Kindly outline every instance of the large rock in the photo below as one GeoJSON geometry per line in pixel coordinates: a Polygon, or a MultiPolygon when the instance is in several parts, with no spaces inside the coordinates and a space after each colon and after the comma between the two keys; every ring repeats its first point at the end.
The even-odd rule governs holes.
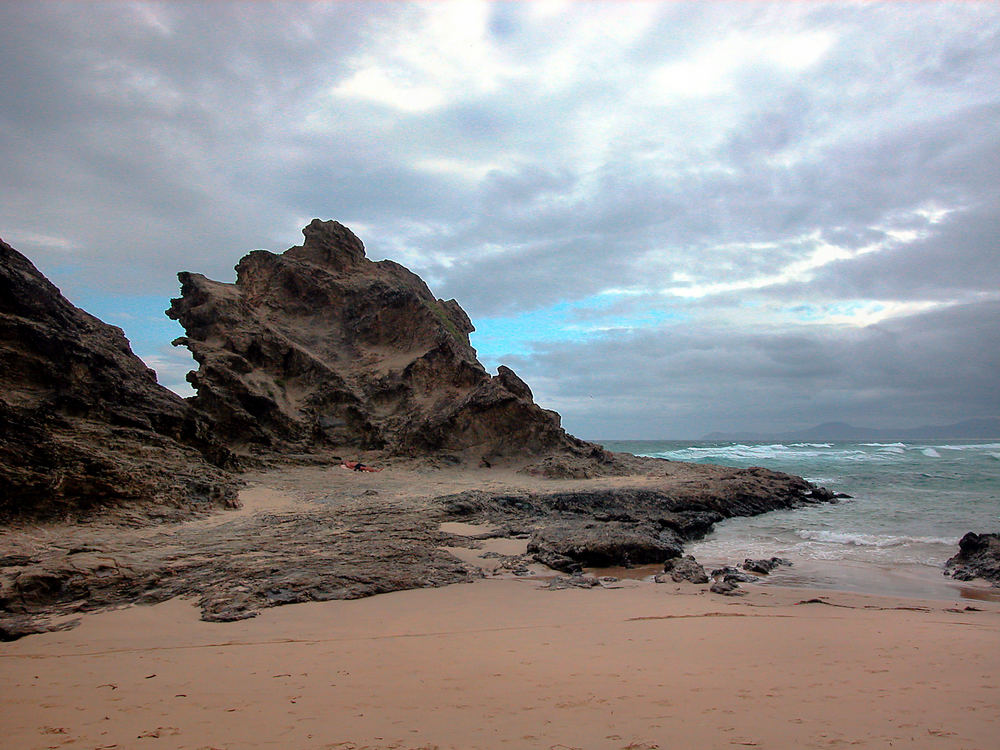
{"type": "Polygon", "coordinates": [[[0,240],[0,519],[77,517],[99,507],[126,506],[138,517],[183,515],[187,510],[236,503],[236,481],[221,467],[231,460],[231,453],[215,441],[208,426],[183,399],[157,384],[155,373],[133,354],[121,329],[106,324],[72,305],[22,254],[0,240]]]}
{"type": "MultiPolygon", "coordinates": [[[[563,572],[574,572],[586,566],[601,567],[662,563],[681,556],[684,543],[704,536],[723,518],[751,515],[823,502],[812,495],[814,487],[802,478],[758,468],[740,469],[698,464],[680,464],[652,458],[627,459],[615,456],[641,478],[643,487],[628,486],[628,480],[613,480],[602,488],[569,489],[541,492],[497,492],[474,490],[437,498],[445,518],[486,523],[531,534],[527,552],[537,561],[563,572]]],[[[744,580],[757,580],[747,575],[744,580]]]]}
{"type": "Polygon", "coordinates": [[[954,578],[965,581],[980,578],[993,582],[995,586],[1000,584],[1000,534],[992,533],[977,534],[969,531],[959,542],[959,552],[946,562],[946,570],[954,578]]]}
{"type": "Polygon", "coordinates": [[[662,563],[669,558],[680,556],[682,552],[680,541],[670,532],[664,533],[649,525],[614,521],[602,523],[568,522],[547,525],[535,533],[527,547],[528,553],[534,555],[537,560],[557,569],[570,571],[575,568],[574,563],[584,566],[595,567],[628,566],[652,563],[662,563]],[[565,559],[573,562],[560,564],[565,559]]]}
{"type": "MultiPolygon", "coordinates": [[[[703,566],[697,562],[693,556],[688,555],[665,561],[664,566],[664,576],[668,576],[674,582],[688,582],[698,584],[709,583],[709,578],[703,566]]],[[[661,582],[661,576],[656,576],[657,582],[661,582]]]]}
{"type": "Polygon", "coordinates": [[[173,343],[189,347],[200,368],[188,376],[197,393],[195,404],[214,421],[218,432],[240,451],[276,454],[323,448],[346,450],[381,450],[398,455],[449,453],[488,462],[510,456],[558,454],[605,460],[604,451],[571,437],[561,429],[559,415],[535,405],[529,387],[506,366],[492,377],[478,361],[468,338],[474,326],[456,301],[436,299],[421,279],[393,261],[373,262],[366,259],[361,241],[340,223],[316,219],[303,230],[306,242],[279,255],[261,249],[248,254],[237,264],[235,284],[216,282],[196,273],[180,273],[181,293],[166,313],[184,326],[187,335],[173,343]]]}

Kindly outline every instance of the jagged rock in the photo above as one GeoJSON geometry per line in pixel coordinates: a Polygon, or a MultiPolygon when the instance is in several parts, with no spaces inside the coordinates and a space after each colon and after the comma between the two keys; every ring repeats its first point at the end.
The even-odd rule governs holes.
{"type": "Polygon", "coordinates": [[[688,582],[698,584],[709,583],[709,578],[703,566],[697,562],[693,556],[687,555],[686,556],[667,560],[664,566],[664,573],[669,575],[670,579],[674,582],[688,582]]]}
{"type": "Polygon", "coordinates": [[[757,573],[766,575],[773,571],[776,567],[783,566],[792,566],[791,561],[777,557],[772,557],[769,559],[745,559],[742,565],[743,569],[752,573],[757,573]]]}
{"type": "Polygon", "coordinates": [[[651,527],[617,522],[608,523],[560,524],[547,525],[534,534],[526,549],[534,555],[547,554],[569,559],[584,566],[597,567],[627,566],[650,563],[660,563],[667,559],[681,555],[681,547],[674,536],[664,536],[651,527]]]}
{"type": "Polygon", "coordinates": [[[238,264],[235,284],[215,282],[195,273],[180,273],[181,293],[166,313],[183,325],[187,334],[173,343],[189,347],[200,368],[188,378],[197,391],[195,405],[214,420],[218,432],[240,450],[278,454],[319,447],[382,450],[398,455],[453,454],[490,463],[502,457],[556,454],[609,461],[609,453],[565,434],[557,413],[538,408],[527,385],[506,366],[491,377],[478,361],[468,338],[474,326],[456,301],[436,299],[419,277],[393,261],[368,261],[361,241],[339,222],[316,219],[303,230],[305,242],[279,255],[261,249],[247,254],[238,264]]]}
{"type": "Polygon", "coordinates": [[[601,581],[594,577],[590,576],[585,576],[579,573],[575,573],[568,577],[561,577],[553,578],[546,587],[548,590],[562,590],[570,588],[580,588],[584,589],[593,588],[601,586],[601,581]]]}
{"type": "Polygon", "coordinates": [[[963,536],[959,543],[959,552],[946,562],[946,571],[955,579],[965,581],[981,578],[990,581],[996,585],[1000,585],[1000,534],[992,533],[977,534],[970,532],[963,536]]]}
{"type": "Polygon", "coordinates": [[[752,575],[730,566],[726,566],[722,568],[712,570],[711,577],[716,580],[725,583],[747,583],[759,580],[757,576],[752,575]]]}
{"type": "MultiPolygon", "coordinates": [[[[622,462],[633,472],[651,478],[663,473],[662,489],[622,487],[539,493],[496,493],[477,490],[436,498],[445,516],[504,526],[531,526],[532,535],[528,550],[535,561],[564,572],[574,572],[585,566],[601,567],[665,562],[682,555],[682,543],[703,537],[718,520],[737,515],[748,515],[817,502],[810,495],[811,486],[800,478],[761,469],[744,470],[696,464],[683,464],[684,481],[672,482],[669,477],[679,465],[659,459],[648,458],[622,462]]],[[[732,567],[716,573],[749,582],[757,579],[732,567]]]]}
{"type": "Polygon", "coordinates": [[[123,507],[137,520],[153,517],[178,517],[194,509],[235,504],[237,482],[222,467],[230,465],[232,454],[215,440],[207,423],[181,398],[156,383],[155,373],[133,354],[121,329],[106,324],[72,305],[22,254],[0,240],[0,519],[78,517],[98,508],[123,507]]]}
{"type": "Polygon", "coordinates": [[[719,581],[712,584],[709,590],[713,593],[728,596],[739,596],[746,593],[740,589],[737,583],[730,581],[719,581]]]}

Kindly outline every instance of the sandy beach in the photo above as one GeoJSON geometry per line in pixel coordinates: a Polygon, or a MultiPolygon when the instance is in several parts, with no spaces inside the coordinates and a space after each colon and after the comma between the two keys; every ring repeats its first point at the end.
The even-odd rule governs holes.
{"type": "Polygon", "coordinates": [[[0,733],[9,748],[486,748],[762,748],[897,747],[993,749],[1000,733],[1000,604],[906,600],[806,589],[752,587],[738,600],[709,594],[701,587],[625,580],[590,590],[550,590],[534,579],[490,579],[435,589],[398,592],[360,600],[303,604],[266,610],[253,620],[219,624],[199,621],[195,606],[181,600],[90,615],[75,630],[37,635],[0,646],[0,677],[5,687],[0,733]]]}

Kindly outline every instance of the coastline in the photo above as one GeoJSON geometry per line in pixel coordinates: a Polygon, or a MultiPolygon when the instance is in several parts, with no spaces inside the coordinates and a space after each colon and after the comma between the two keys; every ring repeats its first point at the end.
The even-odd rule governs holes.
{"type": "Polygon", "coordinates": [[[938,602],[778,587],[749,586],[743,598],[718,597],[695,585],[623,581],[594,589],[547,590],[534,580],[508,578],[386,594],[359,600],[312,603],[266,610],[255,619],[224,624],[201,622],[192,602],[180,600],[89,615],[76,630],[34,636],[0,646],[0,673],[8,687],[0,728],[10,745],[25,749],[76,746],[108,748],[140,747],[153,738],[157,748],[463,748],[527,747],[645,749],[674,747],[880,747],[990,748],[1000,727],[995,708],[1000,704],[1000,603],[938,602]]]}
{"type": "MultiPolygon", "coordinates": [[[[183,574],[193,557],[249,539],[248,566],[240,569],[227,557],[225,586],[203,577],[201,600],[194,591],[158,603],[146,596],[141,604],[104,601],[105,611],[85,614],[73,607],[51,613],[55,627],[79,620],[77,627],[0,644],[0,677],[7,687],[0,732],[13,747],[172,748],[194,750],[284,747],[351,750],[467,750],[501,748],[644,750],[679,746],[705,748],[804,748],[904,746],[988,750],[1000,729],[1000,601],[936,600],[781,586],[777,581],[745,585],[741,597],[712,595],[706,586],[627,578],[643,569],[619,570],[621,577],[587,589],[547,587],[559,573],[535,564],[518,576],[503,565],[527,550],[528,535],[480,517],[445,517],[431,500],[467,494],[579,490],[579,481],[540,479],[508,470],[470,471],[391,466],[377,474],[301,466],[257,475],[241,494],[244,507],[178,524],[130,529],[103,525],[6,529],[0,537],[6,552],[72,547],[74,566],[129,550],[115,565],[143,564],[138,546],[170,555],[157,587],[183,574]],[[330,575],[328,556],[354,550],[336,546],[349,537],[366,560],[380,543],[411,560],[415,538],[448,561],[431,570],[460,573],[428,588],[390,568],[400,591],[259,609],[251,620],[204,622],[205,599],[238,596],[252,570],[283,565],[274,581],[330,575]],[[296,547],[268,547],[291,528],[296,547]]],[[[585,485],[613,490],[662,483],[665,477],[634,476],[587,479],[585,485]]],[[[669,465],[678,487],[695,477],[683,466],[669,465]]],[[[342,562],[353,576],[360,570],[353,558],[342,562]]]]}

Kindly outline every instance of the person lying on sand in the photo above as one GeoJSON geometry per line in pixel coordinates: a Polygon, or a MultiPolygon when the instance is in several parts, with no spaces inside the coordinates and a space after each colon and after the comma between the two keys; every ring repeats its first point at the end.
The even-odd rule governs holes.
{"type": "Polygon", "coordinates": [[[381,471],[383,469],[365,465],[359,461],[343,461],[342,467],[356,471],[377,472],[381,471]]]}

